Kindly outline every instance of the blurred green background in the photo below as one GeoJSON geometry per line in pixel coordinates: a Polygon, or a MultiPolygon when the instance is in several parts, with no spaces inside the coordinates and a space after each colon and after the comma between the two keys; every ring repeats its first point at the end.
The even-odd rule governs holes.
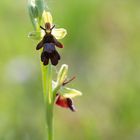
{"type": "MultiPolygon", "coordinates": [[[[77,75],[77,79],[69,86],[79,89],[83,92],[83,96],[75,99],[74,101],[78,111],[74,114],[68,110],[62,109],[56,106],[55,109],[55,140],[140,140],[140,0],[85,0],[73,0],[69,1],[63,0],[48,0],[49,8],[53,16],[54,22],[57,27],[63,27],[67,29],[68,33],[67,37],[60,41],[65,45],[65,49],[58,49],[62,57],[61,61],[57,67],[58,70],[63,63],[69,64],[69,76],[77,75]]],[[[39,55],[35,48],[37,42],[30,40],[27,36],[29,32],[33,30],[33,28],[28,15],[27,6],[27,1],[11,0],[1,0],[0,3],[0,74],[0,140],[43,140],[44,134],[45,134],[44,129],[45,117],[44,117],[41,75],[39,60],[39,55]]]]}

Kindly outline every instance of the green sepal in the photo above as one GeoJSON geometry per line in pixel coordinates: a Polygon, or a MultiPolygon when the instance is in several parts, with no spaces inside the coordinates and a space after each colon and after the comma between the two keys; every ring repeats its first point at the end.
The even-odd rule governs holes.
{"type": "Polygon", "coordinates": [[[59,91],[59,94],[67,98],[73,98],[77,96],[81,96],[83,94],[81,92],[75,89],[66,87],[61,87],[59,91]]]}

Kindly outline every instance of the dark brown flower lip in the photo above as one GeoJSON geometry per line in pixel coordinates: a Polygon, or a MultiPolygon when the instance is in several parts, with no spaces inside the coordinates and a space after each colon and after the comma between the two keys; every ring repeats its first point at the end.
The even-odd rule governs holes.
{"type": "Polygon", "coordinates": [[[57,52],[53,43],[45,43],[43,47],[43,50],[41,56],[41,61],[42,61],[44,65],[48,65],[50,59],[52,65],[56,66],[57,65],[59,60],[60,60],[60,56],[58,52],[57,52]]]}

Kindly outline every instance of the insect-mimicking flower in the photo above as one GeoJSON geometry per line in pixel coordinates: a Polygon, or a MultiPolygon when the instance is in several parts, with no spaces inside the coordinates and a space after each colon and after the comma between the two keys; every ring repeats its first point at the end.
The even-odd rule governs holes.
{"type": "Polygon", "coordinates": [[[58,93],[57,95],[56,93],[56,103],[55,101],[56,105],[57,105],[59,106],[67,109],[68,107],[71,111],[75,112],[76,110],[74,105],[73,102],[72,98],[76,96],[80,96],[81,94],[81,92],[77,90],[70,88],[64,86],[69,83],[76,78],[74,77],[73,77],[69,80],[64,80],[64,82],[62,84],[61,88],[58,93]]]}
{"type": "Polygon", "coordinates": [[[64,108],[69,109],[74,112],[75,110],[76,112],[75,106],[74,106],[72,98],[74,98],[74,97],[82,95],[83,94],[79,91],[75,89],[66,87],[67,84],[71,82],[71,81],[75,79],[75,77],[70,78],[72,79],[67,80],[68,66],[65,64],[63,64],[60,69],[58,73],[57,80],[55,83],[53,80],[52,84],[53,88],[54,89],[58,87],[60,87],[58,91],[57,92],[55,99],[55,101],[56,105],[57,105],[64,108]]]}
{"type": "Polygon", "coordinates": [[[55,29],[55,25],[52,26],[52,17],[50,13],[44,11],[42,17],[43,15],[43,18],[45,23],[45,27],[44,29],[41,25],[40,27],[44,32],[43,34],[42,32],[43,38],[38,44],[36,48],[36,50],[38,50],[42,48],[43,48],[43,50],[41,54],[41,61],[42,61],[44,65],[48,65],[50,59],[52,65],[57,65],[59,60],[60,60],[60,56],[55,47],[56,45],[58,48],[62,48],[64,47],[63,44],[58,41],[57,38],[59,39],[64,37],[66,34],[66,30],[64,29],[55,29]]]}

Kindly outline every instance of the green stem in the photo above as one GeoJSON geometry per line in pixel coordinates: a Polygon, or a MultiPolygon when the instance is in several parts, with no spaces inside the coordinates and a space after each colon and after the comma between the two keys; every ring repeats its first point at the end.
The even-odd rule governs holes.
{"type": "Polygon", "coordinates": [[[53,102],[55,102],[55,99],[57,92],[60,88],[60,86],[59,86],[55,87],[55,88],[52,93],[53,93],[53,102]]]}
{"type": "Polygon", "coordinates": [[[47,140],[53,140],[53,108],[54,104],[53,99],[52,84],[52,68],[51,64],[49,64],[46,66],[42,65],[42,78],[43,86],[44,100],[45,104],[46,116],[46,120],[47,136],[47,140]]]}

